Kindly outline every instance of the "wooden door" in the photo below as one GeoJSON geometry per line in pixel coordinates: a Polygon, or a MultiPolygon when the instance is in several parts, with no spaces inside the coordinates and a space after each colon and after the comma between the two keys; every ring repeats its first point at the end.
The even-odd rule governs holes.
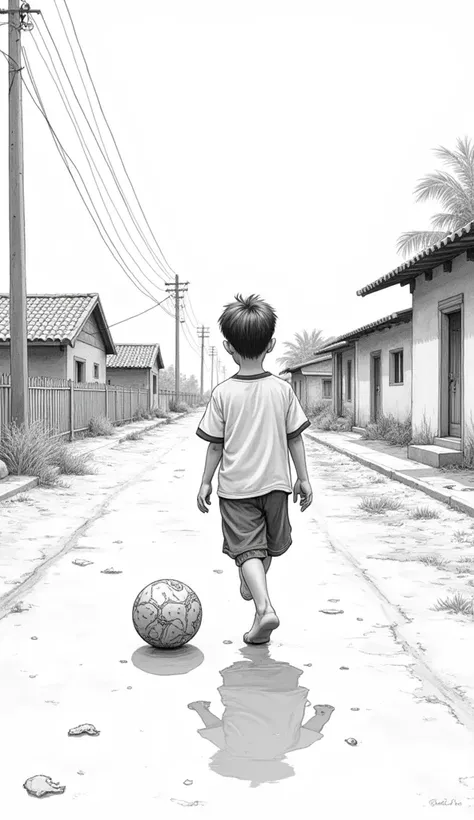
{"type": "Polygon", "coordinates": [[[460,437],[461,433],[461,402],[462,388],[461,365],[461,312],[458,311],[448,314],[448,436],[460,437]]]}
{"type": "Polygon", "coordinates": [[[338,416],[342,416],[343,410],[342,394],[343,384],[342,359],[342,354],[338,353],[336,357],[336,412],[338,416]]]}
{"type": "Polygon", "coordinates": [[[373,421],[376,422],[380,416],[381,406],[381,359],[380,355],[372,356],[372,406],[373,410],[372,411],[373,421]]]}

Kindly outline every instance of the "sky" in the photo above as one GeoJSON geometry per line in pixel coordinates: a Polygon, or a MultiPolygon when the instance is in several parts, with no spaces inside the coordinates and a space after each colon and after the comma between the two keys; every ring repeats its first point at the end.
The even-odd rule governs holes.
{"type": "MultiPolygon", "coordinates": [[[[338,335],[410,305],[408,289],[397,286],[361,299],[355,291],[402,263],[396,251],[396,238],[405,230],[427,228],[437,205],[415,205],[412,190],[420,177],[439,166],[432,150],[441,145],[453,148],[458,137],[474,135],[474,108],[471,101],[473,2],[442,3],[437,0],[401,0],[397,3],[301,0],[158,0],[148,3],[67,0],[97,91],[147,220],[172,270],[189,283],[187,296],[198,321],[210,329],[209,343],[216,346],[227,377],[236,368],[223,349],[217,323],[222,307],[238,293],[258,293],[278,311],[277,344],[266,365],[277,373],[284,342],[303,330],[320,329],[325,336],[338,335]]],[[[146,309],[155,303],[133,285],[104,245],[59,155],[44,118],[24,90],[25,195],[28,293],[99,292],[109,325],[146,309]]],[[[99,149],[101,145],[57,10],[69,26],[64,0],[39,0],[44,19],[32,33],[23,33],[23,44],[50,123],[82,174],[100,214],[106,213],[75,131],[40,54],[48,59],[41,32],[60,73],[59,53],[92,128],[87,127],[64,73],[60,77],[111,198],[98,186],[130,254],[130,267],[158,301],[166,296],[156,263],[159,253],[145,227],[146,244],[119,196],[99,149]],[[48,38],[47,25],[59,52],[48,38]]],[[[174,364],[174,320],[160,306],[142,316],[111,329],[116,342],[160,342],[165,365],[174,364]]],[[[9,291],[8,165],[8,81],[6,60],[0,79],[0,134],[4,135],[3,159],[0,163],[0,292],[9,291]]],[[[196,323],[189,307],[181,341],[181,370],[199,376],[200,369],[196,323]]],[[[101,136],[141,226],[143,220],[94,99],[91,95],[101,136]]],[[[0,28],[0,48],[7,51],[7,27],[0,28]]],[[[210,357],[206,355],[206,387],[210,387],[210,357]]]]}

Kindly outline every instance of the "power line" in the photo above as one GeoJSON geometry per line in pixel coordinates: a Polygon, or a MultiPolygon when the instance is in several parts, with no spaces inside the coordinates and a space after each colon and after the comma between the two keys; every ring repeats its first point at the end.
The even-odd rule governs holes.
{"type": "Polygon", "coordinates": [[[123,259],[119,251],[107,231],[87,190],[87,187],[81,174],[75,163],[64,148],[47,115],[40,95],[30,69],[27,55],[24,51],[25,65],[35,93],[39,101],[37,101],[29,88],[23,76],[22,80],[25,87],[34,104],[43,116],[49,128],[59,153],[78,191],[80,196],[88,211],[104,243],[113,257],[118,263],[125,273],[127,277],[142,294],[147,296],[157,304],[157,300],[139,280],[123,259]],[[71,170],[69,163],[73,166],[77,173],[91,202],[91,208],[87,203],[71,170]],[[113,249],[113,251],[105,240],[103,235],[104,233],[113,249]],[[96,216],[94,217],[92,210],[94,211],[96,216]]]}
{"type": "Polygon", "coordinates": [[[162,305],[166,301],[171,297],[167,296],[163,301],[156,304],[138,313],[128,317],[124,319],[109,325],[109,328],[116,327],[116,326],[124,323],[141,316],[151,311],[156,309],[157,307],[162,305]]]}
{"type": "Polygon", "coordinates": [[[110,125],[104,111],[94,82],[91,75],[87,61],[85,56],[66,0],[64,0],[64,4],[68,13],[72,28],[93,89],[102,115],[112,139],[122,166],[130,185],[142,215],[153,239],[164,261],[172,275],[176,275],[174,270],[169,264],[150,226],[147,219],[135,189],[127,170],[110,125]]]}
{"type": "MultiPolygon", "coordinates": [[[[144,261],[152,270],[154,274],[164,281],[143,254],[134,240],[109,191],[102,175],[87,144],[86,140],[70,103],[61,80],[40,30],[40,35],[47,51],[58,79],[56,80],[34,36],[33,41],[44,64],[54,83],[71,122],[75,130],[100,198],[116,234],[125,251],[137,266],[144,277],[152,286],[163,292],[163,288],[159,287],[142,269],[127,248],[118,231],[98,184],[96,174],[99,178],[111,204],[115,211],[132,243],[144,261]]],[[[27,50],[23,49],[24,56],[27,50]]]]}
{"type": "MultiPolygon", "coordinates": [[[[45,19],[43,17],[45,28],[57,54],[63,70],[71,87],[74,96],[101,154],[107,165],[110,171],[119,193],[136,228],[156,263],[166,276],[169,276],[161,261],[156,255],[151,247],[134,215],[129,203],[116,174],[106,148],[102,148],[80,101],[74,87],[55,40],[45,19]]],[[[85,88],[87,96],[87,90],[81,73],[76,61],[74,52],[66,31],[62,18],[58,9],[58,13],[76,64],[81,81],[85,88]]],[[[38,27],[39,34],[48,53],[48,55],[54,67],[54,60],[49,50],[42,33],[40,27],[38,27]]],[[[167,281],[160,273],[155,274],[161,278],[163,282],[167,281]]],[[[99,134],[102,144],[104,144],[102,136],[99,128],[99,134]]],[[[35,40],[35,45],[38,47],[35,40]]]]}

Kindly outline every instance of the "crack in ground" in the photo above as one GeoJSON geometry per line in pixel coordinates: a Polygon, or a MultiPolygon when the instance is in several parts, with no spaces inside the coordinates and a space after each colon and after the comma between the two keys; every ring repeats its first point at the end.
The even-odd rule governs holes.
{"type": "Polygon", "coordinates": [[[474,705],[469,699],[454,688],[447,685],[431,668],[423,657],[419,649],[412,645],[402,634],[398,616],[402,617],[408,625],[412,621],[401,608],[391,602],[375,582],[360,565],[357,560],[346,548],[329,530],[327,520],[323,512],[312,501],[318,518],[317,522],[333,553],[341,556],[367,584],[378,598],[387,621],[391,622],[388,627],[396,644],[402,647],[404,652],[413,659],[413,663],[407,666],[410,675],[420,681],[421,687],[428,685],[437,693],[431,696],[414,693],[415,697],[422,700],[427,697],[436,697],[440,704],[444,705],[456,720],[470,730],[474,732],[474,705]]]}

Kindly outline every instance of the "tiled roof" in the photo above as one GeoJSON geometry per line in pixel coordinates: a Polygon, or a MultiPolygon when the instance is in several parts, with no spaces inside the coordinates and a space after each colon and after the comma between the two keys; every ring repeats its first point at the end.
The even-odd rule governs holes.
{"type": "Polygon", "coordinates": [[[136,344],[116,344],[116,355],[111,355],[107,357],[107,368],[137,368],[139,369],[152,368],[158,356],[158,367],[163,369],[163,363],[159,344],[136,344]]]}
{"type": "Polygon", "coordinates": [[[411,321],[412,317],[412,308],[408,308],[389,315],[380,319],[362,326],[355,330],[351,331],[336,338],[332,343],[322,350],[322,352],[328,352],[343,347],[350,341],[377,330],[397,324],[407,323],[411,321]]]}
{"type": "Polygon", "coordinates": [[[281,371],[280,374],[291,373],[295,372],[301,368],[320,363],[327,360],[332,357],[328,355],[319,355],[314,358],[285,369],[285,370],[281,371]]]}
{"type": "MultiPolygon", "coordinates": [[[[84,324],[93,311],[98,308],[99,325],[104,335],[108,353],[115,349],[103,313],[98,294],[36,294],[27,296],[27,330],[29,342],[55,342],[59,344],[72,344],[80,332],[84,324]]],[[[0,342],[10,342],[9,295],[0,294],[0,342]]]]}
{"type": "Polygon", "coordinates": [[[425,249],[389,273],[357,291],[357,295],[365,296],[373,292],[381,290],[396,284],[400,284],[414,278],[424,272],[430,271],[437,266],[454,258],[469,249],[474,248],[474,220],[459,230],[435,244],[425,249]]]}

